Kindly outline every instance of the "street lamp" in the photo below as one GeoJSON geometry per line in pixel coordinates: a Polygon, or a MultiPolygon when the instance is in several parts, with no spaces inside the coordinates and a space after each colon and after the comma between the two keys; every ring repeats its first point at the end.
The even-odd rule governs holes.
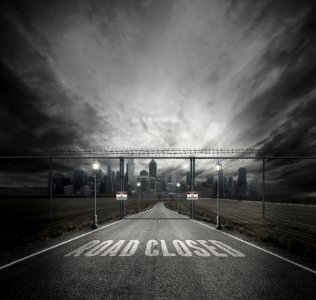
{"type": "Polygon", "coordinates": [[[97,170],[98,170],[100,166],[99,166],[98,162],[94,162],[92,165],[92,167],[94,171],[95,182],[94,187],[94,212],[92,228],[94,229],[98,227],[97,222],[96,205],[96,192],[97,188],[96,183],[96,178],[97,170]]]}
{"type": "Polygon", "coordinates": [[[138,214],[140,211],[140,192],[141,182],[138,181],[137,183],[138,195],[138,214]]]}
{"type": "Polygon", "coordinates": [[[220,220],[219,203],[219,192],[220,176],[220,171],[222,170],[222,166],[220,162],[218,160],[215,166],[216,171],[218,172],[218,176],[217,191],[217,222],[216,229],[220,229],[222,228],[220,222],[221,224],[220,220]]]}
{"type": "Polygon", "coordinates": [[[177,195],[178,209],[178,213],[180,213],[179,200],[179,189],[181,185],[178,181],[176,184],[177,188],[177,195]]]}

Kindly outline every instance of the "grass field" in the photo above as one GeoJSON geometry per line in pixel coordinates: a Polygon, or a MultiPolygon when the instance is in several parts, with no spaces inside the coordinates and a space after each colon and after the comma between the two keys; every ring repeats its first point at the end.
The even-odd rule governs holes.
{"type": "MultiPolygon", "coordinates": [[[[227,229],[233,229],[271,244],[288,249],[293,252],[303,256],[310,261],[316,262],[316,206],[290,204],[266,203],[266,210],[265,219],[262,218],[262,203],[257,201],[220,200],[220,213],[222,220],[222,225],[227,229]]],[[[35,240],[44,240],[59,236],[64,232],[90,226],[94,212],[94,197],[84,198],[77,198],[53,198],[53,218],[50,220],[50,201],[46,198],[10,198],[0,200],[0,251],[10,250],[18,246],[23,246],[35,240]]],[[[97,201],[97,212],[99,224],[109,220],[119,219],[119,202],[113,197],[99,197],[97,201]]],[[[196,218],[207,222],[216,223],[216,199],[200,198],[196,203],[196,218]]],[[[124,204],[125,215],[137,213],[138,202],[137,197],[130,197],[124,204]]],[[[147,210],[160,200],[142,197],[140,204],[141,210],[147,210]]],[[[182,214],[190,215],[190,202],[185,199],[181,198],[180,202],[180,210],[182,214]]],[[[169,209],[177,211],[177,200],[163,201],[169,209]]]]}
{"type": "MultiPolygon", "coordinates": [[[[82,228],[91,225],[94,212],[94,200],[92,197],[88,198],[77,198],[53,198],[53,219],[50,218],[50,201],[46,198],[9,198],[0,200],[0,251],[10,250],[18,246],[23,246],[35,240],[45,240],[54,237],[59,236],[64,232],[82,228]]],[[[104,221],[119,219],[119,202],[113,197],[101,197],[97,199],[97,209],[98,221],[101,225],[104,221]]],[[[138,208],[138,200],[134,197],[129,197],[128,201],[124,202],[125,215],[136,213],[138,208]]],[[[139,202],[141,210],[147,209],[153,206],[157,201],[151,199],[143,200],[139,202]]]]}
{"type": "MultiPolygon", "coordinates": [[[[308,261],[316,262],[316,206],[310,205],[271,203],[267,202],[265,212],[265,220],[262,216],[262,203],[257,201],[220,200],[220,213],[222,221],[222,225],[227,229],[233,229],[279,247],[286,248],[292,252],[304,256],[308,261]]],[[[205,199],[196,200],[196,218],[207,222],[216,223],[216,199],[205,199]]],[[[185,200],[180,202],[181,213],[188,214],[190,209],[190,203],[185,200]]],[[[167,203],[166,206],[172,210],[176,210],[176,204],[167,203]]]]}

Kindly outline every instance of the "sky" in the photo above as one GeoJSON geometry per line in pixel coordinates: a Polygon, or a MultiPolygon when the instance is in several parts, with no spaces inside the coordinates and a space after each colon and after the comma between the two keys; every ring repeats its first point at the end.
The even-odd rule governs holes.
{"type": "MultiPolygon", "coordinates": [[[[192,0],[77,1],[73,0],[55,1],[4,1],[0,5],[0,154],[10,154],[34,151],[110,149],[179,149],[224,148],[235,149],[254,148],[267,151],[297,151],[301,153],[315,153],[316,139],[316,39],[316,6],[314,1],[192,0]]],[[[277,172],[274,177],[295,178],[301,172],[313,176],[316,167],[308,161],[289,166],[275,162],[271,164],[277,172]]],[[[18,176],[12,162],[1,175],[2,181],[9,182],[18,176]],[[11,178],[5,174],[12,168],[11,178]]],[[[29,170],[47,170],[47,163],[28,164],[23,167],[29,170]]]]}
{"type": "Polygon", "coordinates": [[[281,150],[313,151],[316,141],[316,112],[315,89],[316,69],[315,20],[316,8],[311,1],[238,1],[206,0],[188,1],[184,0],[166,1],[81,1],[67,0],[63,1],[1,1],[0,18],[0,85],[1,89],[0,118],[1,125],[0,140],[0,149],[2,153],[64,149],[167,148],[255,148],[269,150],[281,150]]]}

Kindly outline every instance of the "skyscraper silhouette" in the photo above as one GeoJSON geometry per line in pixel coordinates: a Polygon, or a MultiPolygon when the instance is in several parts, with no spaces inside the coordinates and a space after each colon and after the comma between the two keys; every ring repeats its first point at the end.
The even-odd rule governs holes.
{"type": "Polygon", "coordinates": [[[108,194],[112,194],[113,192],[113,179],[111,166],[110,162],[107,167],[107,174],[106,189],[106,193],[108,194]]]}
{"type": "Polygon", "coordinates": [[[152,159],[150,163],[149,164],[149,177],[157,177],[157,163],[152,159]]]}
{"type": "Polygon", "coordinates": [[[128,185],[131,187],[135,187],[136,185],[135,168],[135,164],[134,159],[129,159],[127,163],[127,175],[128,185]]]}
{"type": "Polygon", "coordinates": [[[235,191],[237,199],[241,199],[239,200],[245,199],[248,197],[248,193],[247,176],[247,171],[245,167],[242,167],[238,169],[238,176],[236,184],[236,189],[235,191]]]}
{"type": "Polygon", "coordinates": [[[238,175],[237,184],[238,186],[242,186],[246,184],[247,184],[247,178],[246,180],[247,172],[247,171],[245,167],[242,167],[238,169],[238,175]]]}

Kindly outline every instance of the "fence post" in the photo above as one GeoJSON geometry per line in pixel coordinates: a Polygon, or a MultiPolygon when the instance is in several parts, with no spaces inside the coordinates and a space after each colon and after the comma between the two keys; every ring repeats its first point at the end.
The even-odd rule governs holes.
{"type": "Polygon", "coordinates": [[[265,158],[263,158],[262,163],[262,216],[264,220],[265,218],[265,158]]]}
{"type": "MultiPolygon", "coordinates": [[[[120,157],[120,191],[123,192],[124,190],[124,158],[122,157],[120,157]]],[[[120,200],[120,219],[124,219],[124,207],[123,200],[120,200]]]]}
{"type": "Polygon", "coordinates": [[[52,158],[49,158],[49,190],[50,206],[50,219],[54,218],[53,217],[53,184],[52,171],[52,167],[53,163],[52,158]]]}
{"type": "MultiPolygon", "coordinates": [[[[196,158],[192,157],[190,159],[190,187],[192,192],[194,192],[195,188],[195,159],[196,158]]],[[[191,200],[190,206],[191,210],[190,208],[191,219],[195,219],[195,201],[193,200],[191,200]]]]}

